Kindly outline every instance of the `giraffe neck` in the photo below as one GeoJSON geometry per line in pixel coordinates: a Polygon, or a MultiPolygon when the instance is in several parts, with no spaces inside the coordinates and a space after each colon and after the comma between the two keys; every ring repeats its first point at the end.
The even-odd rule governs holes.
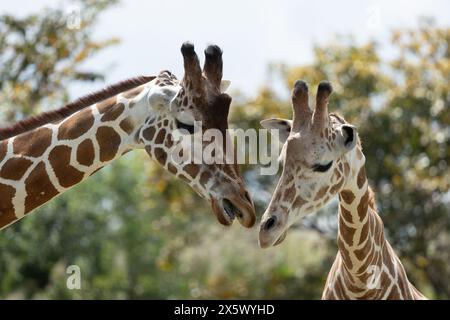
{"type": "Polygon", "coordinates": [[[402,264],[388,242],[385,238],[383,222],[377,212],[373,191],[368,185],[364,162],[352,175],[349,182],[339,194],[339,201],[338,234],[337,241],[339,250],[337,257],[329,274],[323,295],[324,299],[414,299],[423,297],[408,280],[402,264]]]}
{"type": "Polygon", "coordinates": [[[133,90],[105,100],[75,113],[57,123],[51,123],[0,142],[0,229],[5,227],[22,218],[28,213],[56,196],[65,192],[125,153],[133,149],[143,147],[138,140],[138,132],[145,119],[149,117],[149,110],[145,92],[149,90],[152,84],[146,84],[133,90]]]}

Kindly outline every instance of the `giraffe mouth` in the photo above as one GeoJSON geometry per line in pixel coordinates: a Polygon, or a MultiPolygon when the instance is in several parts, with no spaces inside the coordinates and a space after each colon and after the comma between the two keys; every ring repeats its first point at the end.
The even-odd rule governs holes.
{"type": "Polygon", "coordinates": [[[256,215],[254,210],[253,203],[246,199],[239,197],[235,197],[231,196],[230,198],[212,199],[211,203],[213,211],[217,218],[220,223],[226,226],[231,226],[236,218],[242,226],[249,228],[254,225],[256,219],[256,215]]]}
{"type": "Polygon", "coordinates": [[[236,216],[241,217],[243,216],[241,211],[229,200],[225,198],[224,200],[223,198],[223,207],[225,214],[225,218],[231,222],[235,219],[236,216]]]}

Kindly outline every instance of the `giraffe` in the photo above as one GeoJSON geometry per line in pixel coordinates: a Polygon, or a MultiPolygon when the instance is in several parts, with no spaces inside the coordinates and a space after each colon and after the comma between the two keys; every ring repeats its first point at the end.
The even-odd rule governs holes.
{"type": "Polygon", "coordinates": [[[171,173],[188,184],[202,197],[210,202],[214,213],[221,224],[231,225],[235,216],[244,227],[252,227],[256,219],[254,207],[237,165],[233,163],[182,163],[173,160],[169,153],[170,149],[180,143],[174,140],[173,133],[182,128],[185,135],[191,135],[194,121],[201,121],[203,130],[210,128],[220,129],[224,135],[228,126],[227,119],[231,98],[225,91],[230,82],[222,79],[222,51],[217,45],[210,45],[205,50],[205,63],[202,71],[193,43],[185,42],[181,47],[184,63],[184,78],[180,82],[170,71],[163,71],[157,76],[146,76],[129,79],[82,98],[58,110],[45,113],[0,130],[0,229],[10,225],[40,206],[84,180],[125,153],[137,149],[145,149],[149,156],[171,173]]]}
{"type": "Polygon", "coordinates": [[[309,107],[308,86],[303,80],[296,80],[292,94],[293,120],[277,119],[262,120],[261,124],[264,128],[280,130],[279,137],[283,144],[279,160],[284,164],[282,173],[268,207],[263,216],[260,224],[259,239],[260,246],[264,248],[281,243],[286,236],[287,230],[293,223],[325,206],[337,194],[339,198],[338,229],[337,241],[338,252],[327,278],[322,299],[426,299],[410,282],[402,265],[389,243],[385,238],[383,222],[377,212],[374,194],[367,181],[365,170],[365,158],[356,128],[336,113],[328,113],[328,101],[333,89],[328,82],[321,82],[318,87],[314,112],[309,107]]]}

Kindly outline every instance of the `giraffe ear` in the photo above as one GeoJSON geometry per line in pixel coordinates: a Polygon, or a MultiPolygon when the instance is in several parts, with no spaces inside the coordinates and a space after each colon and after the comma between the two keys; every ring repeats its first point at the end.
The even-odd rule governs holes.
{"type": "Polygon", "coordinates": [[[340,130],[341,132],[340,140],[345,152],[349,151],[355,147],[356,146],[357,138],[357,131],[355,127],[354,126],[345,124],[346,125],[342,125],[340,130]]]}
{"type": "Polygon", "coordinates": [[[148,95],[148,101],[151,107],[158,108],[166,108],[170,106],[172,101],[175,97],[177,95],[178,91],[174,89],[166,87],[162,88],[163,87],[153,87],[150,91],[148,95]]]}
{"type": "Polygon", "coordinates": [[[221,80],[220,87],[220,92],[222,93],[226,92],[229,87],[231,83],[231,81],[229,80],[221,80]]]}
{"type": "Polygon", "coordinates": [[[275,136],[276,132],[272,130],[278,130],[277,135],[278,139],[279,137],[280,142],[284,143],[287,139],[288,138],[291,131],[292,124],[291,120],[277,118],[274,118],[270,119],[262,120],[260,123],[263,128],[270,130],[271,134],[275,136]]]}
{"type": "Polygon", "coordinates": [[[176,117],[177,120],[184,124],[191,125],[193,126],[195,121],[195,120],[194,116],[189,112],[184,110],[182,111],[177,113],[175,117],[176,117]]]}

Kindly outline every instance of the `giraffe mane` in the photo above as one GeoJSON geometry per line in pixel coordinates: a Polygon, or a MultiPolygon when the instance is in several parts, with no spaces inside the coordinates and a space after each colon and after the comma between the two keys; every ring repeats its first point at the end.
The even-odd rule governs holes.
{"type": "Polygon", "coordinates": [[[7,139],[20,134],[34,129],[43,125],[61,120],[91,105],[114,96],[122,92],[127,91],[141,85],[151,81],[157,77],[151,76],[138,76],[136,77],[130,78],[108,86],[104,88],[81,97],[74,101],[65,105],[58,109],[41,113],[35,116],[24,119],[8,127],[0,128],[0,141],[7,139]]]}

